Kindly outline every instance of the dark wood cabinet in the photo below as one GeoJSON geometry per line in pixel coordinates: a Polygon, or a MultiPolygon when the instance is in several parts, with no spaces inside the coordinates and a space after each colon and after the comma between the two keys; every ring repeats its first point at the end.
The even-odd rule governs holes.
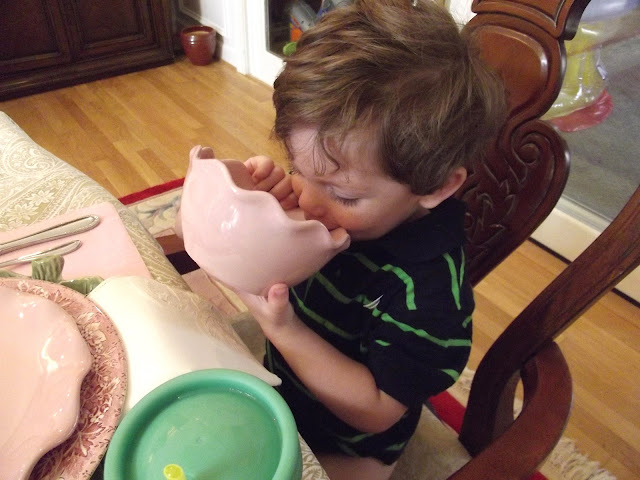
{"type": "Polygon", "coordinates": [[[60,87],[108,76],[170,63],[174,59],[171,26],[171,5],[168,0],[0,0],[0,100],[60,87]]]}

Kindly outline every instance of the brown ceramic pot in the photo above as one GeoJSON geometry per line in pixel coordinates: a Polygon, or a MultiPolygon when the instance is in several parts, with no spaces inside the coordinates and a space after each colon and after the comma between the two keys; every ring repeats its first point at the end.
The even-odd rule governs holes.
{"type": "Polygon", "coordinates": [[[209,64],[212,60],[216,44],[216,33],[213,28],[206,26],[194,26],[185,28],[181,32],[181,44],[186,55],[192,64],[202,66],[209,64]]]}

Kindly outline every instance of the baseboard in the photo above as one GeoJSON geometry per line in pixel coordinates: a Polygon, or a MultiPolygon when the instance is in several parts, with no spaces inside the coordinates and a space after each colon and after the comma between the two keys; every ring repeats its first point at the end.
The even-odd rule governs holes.
{"type": "MultiPolygon", "coordinates": [[[[560,256],[570,261],[578,257],[597,237],[606,227],[608,223],[603,219],[577,204],[563,197],[549,216],[533,234],[532,238],[560,256]]],[[[640,267],[633,271],[622,281],[618,285],[616,289],[636,302],[640,302],[640,267]]]]}

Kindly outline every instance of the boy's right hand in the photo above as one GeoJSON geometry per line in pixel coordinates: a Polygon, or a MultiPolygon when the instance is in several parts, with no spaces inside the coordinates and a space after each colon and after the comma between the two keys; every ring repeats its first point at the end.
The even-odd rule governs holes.
{"type": "Polygon", "coordinates": [[[275,164],[269,157],[263,156],[250,157],[244,164],[251,175],[255,185],[254,189],[269,192],[278,200],[284,210],[289,210],[298,206],[298,200],[292,188],[290,176],[286,174],[283,168],[275,164]]]}

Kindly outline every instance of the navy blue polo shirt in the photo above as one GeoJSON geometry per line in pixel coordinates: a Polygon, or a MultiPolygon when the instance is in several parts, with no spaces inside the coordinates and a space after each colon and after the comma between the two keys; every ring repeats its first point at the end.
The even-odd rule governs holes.
{"type": "Polygon", "coordinates": [[[389,430],[376,435],[359,432],[337,418],[308,392],[273,346],[267,345],[266,365],[283,380],[281,392],[290,405],[302,434],[312,448],[318,451],[336,451],[359,456],[373,456],[387,463],[394,462],[415,430],[422,405],[427,398],[446,389],[455,382],[468,360],[471,344],[471,316],[474,306],[472,288],[465,275],[464,244],[464,203],[448,198],[424,217],[401,225],[379,239],[354,243],[345,251],[340,253],[312,277],[290,289],[290,300],[296,313],[304,323],[346,355],[367,366],[372,373],[379,388],[408,407],[408,413],[389,430]]]}

